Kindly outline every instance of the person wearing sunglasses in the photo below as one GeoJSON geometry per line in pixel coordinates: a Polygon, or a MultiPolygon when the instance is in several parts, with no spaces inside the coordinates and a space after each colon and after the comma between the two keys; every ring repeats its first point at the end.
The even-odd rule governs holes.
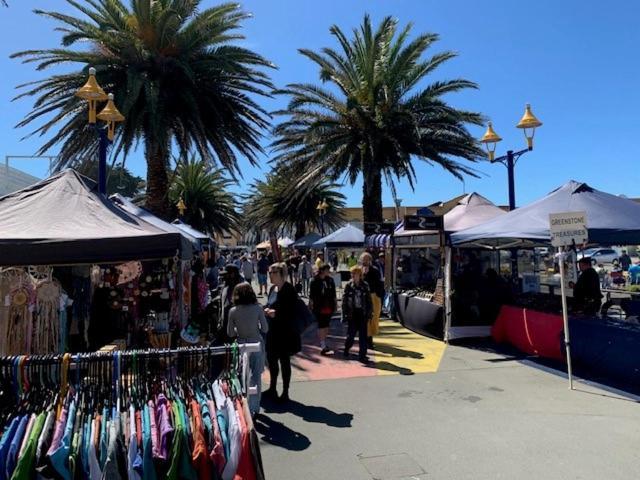
{"type": "Polygon", "coordinates": [[[276,399],[285,404],[289,399],[289,387],[291,379],[291,364],[290,357],[301,350],[301,340],[296,323],[296,308],[297,294],[292,284],[287,281],[287,267],[285,263],[279,262],[271,265],[268,272],[272,286],[269,292],[267,304],[264,310],[269,323],[266,345],[267,360],[270,374],[270,387],[262,395],[267,398],[276,399]],[[282,370],[283,389],[281,394],[278,398],[276,386],[280,370],[282,370]]]}

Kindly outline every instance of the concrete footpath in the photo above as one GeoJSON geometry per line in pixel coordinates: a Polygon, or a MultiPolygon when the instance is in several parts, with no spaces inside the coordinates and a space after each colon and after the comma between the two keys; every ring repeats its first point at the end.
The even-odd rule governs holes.
{"type": "Polygon", "coordinates": [[[576,383],[577,391],[568,391],[566,379],[557,373],[546,371],[524,360],[484,350],[446,346],[436,372],[407,375],[382,375],[294,382],[291,388],[292,402],[284,408],[267,404],[257,423],[266,475],[269,480],[312,480],[539,479],[634,479],[640,477],[640,406],[634,398],[622,396],[581,383],[576,383]]]}

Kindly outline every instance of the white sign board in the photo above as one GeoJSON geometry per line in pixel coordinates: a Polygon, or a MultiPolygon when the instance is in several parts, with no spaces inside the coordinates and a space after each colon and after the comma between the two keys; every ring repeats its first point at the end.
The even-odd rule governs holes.
{"type": "Polygon", "coordinates": [[[588,242],[588,237],[586,212],[564,212],[564,213],[549,214],[551,241],[552,245],[557,247],[575,244],[580,245],[588,242]]]}

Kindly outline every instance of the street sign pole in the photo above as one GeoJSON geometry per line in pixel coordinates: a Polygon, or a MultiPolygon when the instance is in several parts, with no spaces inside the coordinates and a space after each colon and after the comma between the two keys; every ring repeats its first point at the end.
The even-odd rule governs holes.
{"type": "Polygon", "coordinates": [[[563,317],[564,337],[566,352],[566,356],[568,368],[569,389],[573,390],[572,366],[570,344],[570,336],[568,320],[568,312],[566,296],[565,283],[564,255],[565,249],[563,246],[558,246],[559,258],[560,275],[561,291],[561,296],[563,317]]]}
{"type": "Polygon", "coordinates": [[[566,295],[565,276],[565,270],[564,266],[566,247],[571,245],[580,244],[586,244],[588,240],[588,234],[586,212],[564,212],[549,215],[550,227],[551,244],[558,248],[559,257],[561,296],[563,317],[564,337],[568,369],[569,389],[573,391],[573,383],[568,314],[566,295]]]}

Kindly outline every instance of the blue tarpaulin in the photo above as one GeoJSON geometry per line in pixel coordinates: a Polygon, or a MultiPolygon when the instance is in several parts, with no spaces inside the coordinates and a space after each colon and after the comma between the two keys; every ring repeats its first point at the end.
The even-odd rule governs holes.
{"type": "Polygon", "coordinates": [[[586,211],[589,243],[604,245],[640,244],[640,204],[629,199],[597,190],[584,183],[570,181],[544,197],[526,206],[517,209],[476,226],[451,234],[452,245],[471,244],[501,248],[541,244],[550,244],[549,215],[554,213],[586,211]]]}

